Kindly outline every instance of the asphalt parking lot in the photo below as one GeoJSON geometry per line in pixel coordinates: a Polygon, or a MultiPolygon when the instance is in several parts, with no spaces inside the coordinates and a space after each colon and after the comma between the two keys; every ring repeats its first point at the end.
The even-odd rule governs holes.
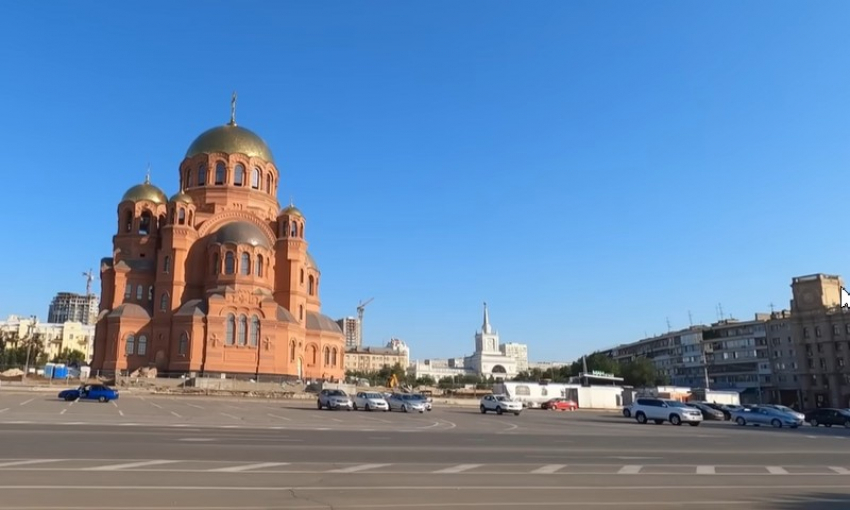
{"type": "Polygon", "coordinates": [[[520,415],[481,415],[475,408],[438,406],[430,413],[318,411],[313,402],[122,394],[118,402],[60,402],[54,393],[2,391],[0,399],[0,507],[6,509],[108,509],[383,508],[632,508],[663,507],[813,510],[850,508],[850,430],[805,427],[797,430],[745,427],[709,421],[698,427],[640,425],[615,413],[598,411],[558,412],[527,410],[520,415]]]}

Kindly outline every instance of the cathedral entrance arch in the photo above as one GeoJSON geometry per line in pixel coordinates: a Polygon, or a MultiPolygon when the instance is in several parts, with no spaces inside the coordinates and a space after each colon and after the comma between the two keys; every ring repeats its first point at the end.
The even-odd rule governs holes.
{"type": "Polygon", "coordinates": [[[501,365],[495,365],[492,369],[491,373],[494,374],[507,374],[507,372],[505,368],[501,365]]]}

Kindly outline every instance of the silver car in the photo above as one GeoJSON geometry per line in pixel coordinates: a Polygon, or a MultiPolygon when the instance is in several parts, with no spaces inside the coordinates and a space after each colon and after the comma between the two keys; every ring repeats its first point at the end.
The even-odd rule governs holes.
{"type": "Polygon", "coordinates": [[[426,410],[426,403],[420,398],[415,395],[399,393],[393,393],[387,400],[390,411],[396,410],[400,410],[404,412],[416,411],[423,414],[426,410]]]}
{"type": "Polygon", "coordinates": [[[345,409],[349,411],[353,410],[353,403],[344,391],[336,389],[325,389],[320,392],[318,397],[317,404],[319,410],[326,408],[330,410],[333,409],[345,409]]]}
{"type": "Polygon", "coordinates": [[[772,408],[785,413],[789,414],[802,421],[805,421],[805,415],[786,406],[780,405],[766,405],[761,407],[772,408]]]}
{"type": "Polygon", "coordinates": [[[733,412],[732,416],[732,420],[740,426],[753,425],[769,425],[775,428],[787,427],[796,428],[802,425],[804,421],[792,415],[770,407],[752,407],[733,412]]]}

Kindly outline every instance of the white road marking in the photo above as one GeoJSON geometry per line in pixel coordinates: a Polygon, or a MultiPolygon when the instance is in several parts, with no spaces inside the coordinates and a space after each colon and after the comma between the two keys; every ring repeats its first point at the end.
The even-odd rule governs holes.
{"type": "Polygon", "coordinates": [[[149,404],[159,409],[163,409],[163,407],[155,403],[151,402],[149,402],[149,404]]]}
{"type": "Polygon", "coordinates": [[[482,466],[482,464],[462,464],[448,468],[446,468],[441,470],[433,471],[432,474],[441,474],[458,473],[466,471],[477,468],[482,466]]]}
{"type": "Polygon", "coordinates": [[[620,468],[617,474],[639,474],[643,466],[639,465],[627,465],[620,468]]]}
{"type": "Polygon", "coordinates": [[[116,402],[115,401],[111,401],[112,405],[116,407],[117,408],[118,406],[116,402]]]}
{"type": "Polygon", "coordinates": [[[123,411],[121,410],[118,411],[119,415],[123,417],[124,415],[123,411]]]}
{"type": "Polygon", "coordinates": [[[237,416],[231,414],[225,413],[219,413],[222,415],[233,419],[240,420],[241,418],[237,416]]]}
{"type": "Polygon", "coordinates": [[[332,419],[332,421],[340,423],[344,423],[344,421],[339,419],[332,419]]]}
{"type": "Polygon", "coordinates": [[[840,467],[830,467],[828,468],[838,474],[847,475],[845,474],[850,474],[850,470],[846,468],[840,467]]]}
{"type": "Polygon", "coordinates": [[[266,462],[262,463],[251,464],[231,467],[213,469],[209,470],[208,472],[240,472],[278,466],[289,465],[289,463],[283,462],[266,462]]]}
{"type": "Polygon", "coordinates": [[[177,413],[173,411],[171,411],[171,414],[178,418],[182,418],[182,416],[177,413]]]}
{"type": "Polygon", "coordinates": [[[0,409],[0,413],[4,412],[9,410],[9,408],[2,408],[4,409],[0,409]]]}
{"type": "Polygon", "coordinates": [[[291,421],[291,419],[286,417],[281,416],[269,413],[267,413],[267,416],[287,421],[291,421]]]}
{"type": "Polygon", "coordinates": [[[34,400],[35,400],[35,398],[31,398],[31,399],[25,401],[19,404],[21,406],[22,406],[26,405],[34,400]]]}
{"type": "Polygon", "coordinates": [[[224,426],[220,426],[217,428],[231,429],[240,428],[240,426],[236,425],[226,425],[224,426]]]}
{"type": "Polygon", "coordinates": [[[697,466],[696,471],[697,475],[711,475],[716,474],[716,471],[715,466],[697,466]]]}
{"type": "Polygon", "coordinates": [[[547,465],[531,471],[532,474],[551,474],[556,472],[565,467],[567,465],[559,464],[550,464],[552,465],[547,465]]]}
{"type": "Polygon", "coordinates": [[[0,468],[10,467],[15,466],[29,465],[38,463],[42,463],[57,462],[62,459],[35,459],[31,460],[23,460],[15,461],[0,463],[0,468]]]}
{"type": "Polygon", "coordinates": [[[510,427],[506,429],[501,431],[500,433],[509,432],[517,429],[519,426],[515,424],[508,423],[508,424],[510,427]]]}
{"type": "Polygon", "coordinates": [[[151,461],[146,461],[130,463],[115,464],[84,469],[91,471],[111,471],[141,467],[174,463],[179,462],[172,460],[149,460],[151,461]]]}
{"type": "Polygon", "coordinates": [[[189,406],[198,409],[204,409],[203,407],[198,405],[192,404],[186,404],[189,406]]]}
{"type": "Polygon", "coordinates": [[[377,468],[389,466],[392,464],[360,464],[362,465],[350,466],[352,467],[338,469],[327,471],[329,473],[349,473],[360,472],[377,468]]]}
{"type": "Polygon", "coordinates": [[[65,413],[68,409],[66,408],[60,411],[60,415],[66,414],[65,413]]]}
{"type": "Polygon", "coordinates": [[[184,439],[180,439],[180,441],[193,442],[201,442],[212,441],[215,439],[209,438],[182,438],[184,439]]]}
{"type": "Polygon", "coordinates": [[[777,466],[768,466],[766,467],[767,471],[771,474],[778,475],[787,475],[788,471],[781,467],[777,466]]]}
{"type": "Polygon", "coordinates": [[[139,424],[134,423],[123,423],[118,425],[123,426],[135,426],[139,424]]]}

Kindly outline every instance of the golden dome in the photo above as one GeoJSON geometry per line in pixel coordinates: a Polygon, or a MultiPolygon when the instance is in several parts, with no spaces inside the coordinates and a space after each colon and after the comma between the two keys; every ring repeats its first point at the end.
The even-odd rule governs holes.
{"type": "Polygon", "coordinates": [[[303,215],[300,210],[293,205],[289,205],[281,211],[280,215],[287,215],[303,217],[303,215]]]}
{"type": "Polygon", "coordinates": [[[125,193],[122,199],[122,202],[127,201],[137,202],[142,201],[149,201],[158,204],[163,204],[167,202],[167,198],[163,191],[146,181],[145,183],[133,186],[125,193]]]}
{"type": "Polygon", "coordinates": [[[226,125],[215,127],[206,131],[196,138],[187,151],[186,158],[192,157],[198,154],[206,154],[210,153],[243,154],[251,157],[255,157],[274,164],[274,160],[271,151],[264,140],[250,130],[237,126],[234,122],[226,125]]]}
{"type": "Polygon", "coordinates": [[[179,202],[187,204],[193,204],[194,202],[192,198],[187,194],[181,191],[170,198],[168,202],[179,202]]]}

